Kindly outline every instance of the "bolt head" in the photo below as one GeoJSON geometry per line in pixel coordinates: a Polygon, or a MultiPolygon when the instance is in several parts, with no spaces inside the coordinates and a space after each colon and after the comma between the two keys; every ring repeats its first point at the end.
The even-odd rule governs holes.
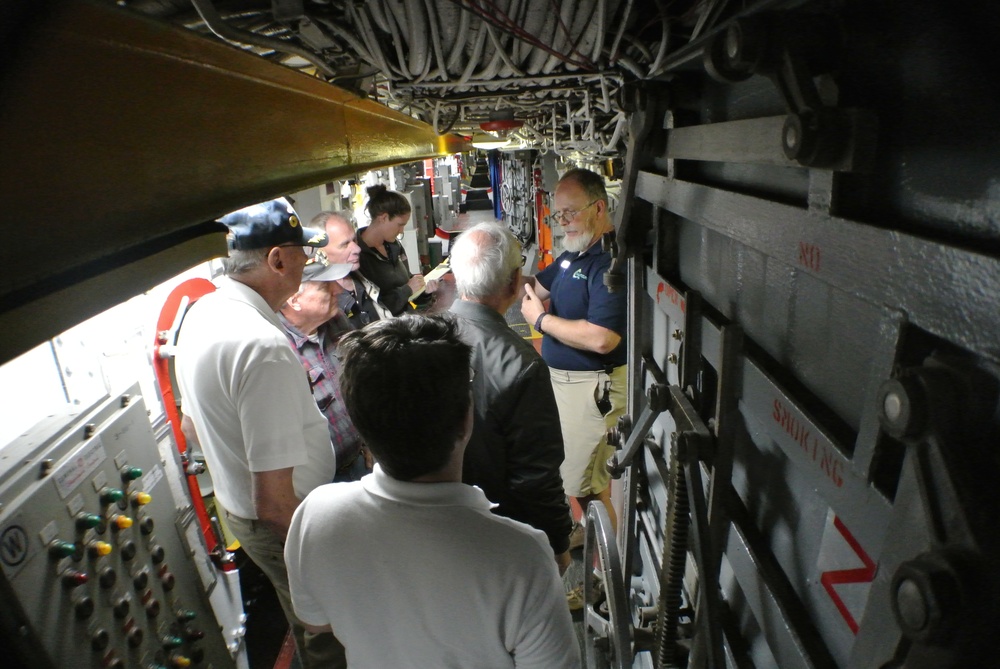
{"type": "Polygon", "coordinates": [[[893,593],[892,606],[894,614],[902,632],[913,641],[936,644],[946,644],[962,620],[963,592],[958,572],[948,557],[940,552],[929,552],[900,565],[893,577],[891,593],[893,593]]]}

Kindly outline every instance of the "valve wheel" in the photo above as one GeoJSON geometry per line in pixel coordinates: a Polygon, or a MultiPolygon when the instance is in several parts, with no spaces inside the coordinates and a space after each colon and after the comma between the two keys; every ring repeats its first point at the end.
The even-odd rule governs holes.
{"type": "Polygon", "coordinates": [[[631,624],[620,556],[609,515],[601,502],[591,502],[587,510],[587,520],[583,554],[584,576],[584,608],[583,612],[585,665],[588,669],[629,669],[633,664],[631,624]],[[602,593],[594,573],[595,554],[603,588],[602,593]]]}

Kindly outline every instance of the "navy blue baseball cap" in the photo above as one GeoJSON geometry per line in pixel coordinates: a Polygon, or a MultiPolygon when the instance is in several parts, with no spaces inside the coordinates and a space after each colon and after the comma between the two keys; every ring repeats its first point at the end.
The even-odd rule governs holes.
{"type": "Polygon", "coordinates": [[[284,197],[273,200],[249,206],[223,216],[218,220],[229,228],[228,244],[231,250],[246,250],[264,248],[282,245],[300,245],[321,248],[327,245],[328,237],[323,229],[303,227],[291,204],[284,197]]]}

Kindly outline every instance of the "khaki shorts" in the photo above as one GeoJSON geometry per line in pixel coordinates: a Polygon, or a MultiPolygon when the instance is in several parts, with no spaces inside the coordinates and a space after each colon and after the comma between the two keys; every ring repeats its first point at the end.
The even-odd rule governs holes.
{"type": "Polygon", "coordinates": [[[550,368],[550,375],[559,413],[564,443],[565,457],[560,469],[566,494],[577,498],[601,493],[609,486],[610,478],[606,465],[608,459],[614,452],[614,447],[608,445],[606,437],[607,429],[616,425],[618,417],[625,412],[626,402],[627,366],[619,366],[609,375],[603,371],[567,371],[550,368]],[[611,381],[610,401],[611,409],[607,415],[602,416],[596,404],[608,380],[611,381]]]}

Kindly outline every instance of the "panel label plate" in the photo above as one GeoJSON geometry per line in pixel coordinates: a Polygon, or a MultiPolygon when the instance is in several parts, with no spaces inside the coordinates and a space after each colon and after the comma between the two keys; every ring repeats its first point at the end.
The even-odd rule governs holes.
{"type": "Polygon", "coordinates": [[[107,459],[106,452],[102,440],[98,435],[68,458],[67,462],[54,474],[53,480],[60,498],[64,500],[93,472],[107,459]]]}

